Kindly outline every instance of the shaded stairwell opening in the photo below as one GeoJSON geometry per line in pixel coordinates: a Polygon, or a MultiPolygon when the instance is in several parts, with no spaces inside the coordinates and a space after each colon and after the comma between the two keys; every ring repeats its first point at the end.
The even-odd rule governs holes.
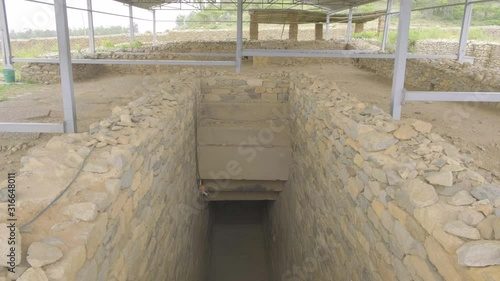
{"type": "Polygon", "coordinates": [[[267,232],[266,218],[270,201],[215,201],[209,203],[210,210],[212,218],[209,261],[208,262],[208,276],[206,281],[271,281],[271,264],[268,241],[266,236],[267,232]]]}

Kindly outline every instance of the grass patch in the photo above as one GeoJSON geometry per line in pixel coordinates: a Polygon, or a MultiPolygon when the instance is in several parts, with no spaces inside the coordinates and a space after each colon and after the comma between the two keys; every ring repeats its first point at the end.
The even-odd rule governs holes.
{"type": "Polygon", "coordinates": [[[144,44],[140,41],[137,40],[132,42],[129,44],[130,49],[131,48],[138,48],[142,46],[144,44]]]}
{"type": "Polygon", "coordinates": [[[16,49],[13,50],[13,55],[14,57],[23,58],[35,58],[40,57],[50,51],[51,50],[47,50],[47,46],[44,46],[44,44],[40,42],[37,43],[31,44],[30,43],[29,47],[16,49]]]}
{"type": "Polygon", "coordinates": [[[6,101],[10,98],[17,95],[24,93],[34,88],[35,86],[36,85],[24,84],[0,84],[0,102],[6,101]]]}

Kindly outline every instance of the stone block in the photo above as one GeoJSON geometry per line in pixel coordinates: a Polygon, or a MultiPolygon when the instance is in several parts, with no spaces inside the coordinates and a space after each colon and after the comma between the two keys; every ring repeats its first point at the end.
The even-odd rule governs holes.
{"type": "Polygon", "coordinates": [[[469,242],[465,244],[457,250],[458,262],[461,265],[475,267],[481,267],[495,265],[500,265],[500,241],[491,241],[483,240],[481,241],[477,241],[469,242]]]}
{"type": "Polygon", "coordinates": [[[443,276],[445,280],[455,280],[459,281],[464,280],[464,274],[462,274],[456,269],[455,265],[456,263],[454,257],[444,250],[438,242],[431,237],[428,237],[425,242],[425,248],[431,262],[437,269],[439,273],[443,276]]]}
{"type": "Polygon", "coordinates": [[[42,242],[36,242],[32,243],[28,249],[28,253],[27,260],[32,267],[39,268],[46,265],[51,264],[59,260],[63,255],[63,254],[58,248],[42,242]]]}

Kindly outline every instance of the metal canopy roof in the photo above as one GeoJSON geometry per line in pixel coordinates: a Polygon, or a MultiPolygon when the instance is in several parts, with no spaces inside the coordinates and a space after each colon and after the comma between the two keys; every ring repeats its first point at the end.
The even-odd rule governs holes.
{"type": "Polygon", "coordinates": [[[344,10],[351,8],[374,2],[376,2],[379,0],[303,0],[305,4],[306,3],[315,5],[326,9],[334,12],[344,10]]]}
{"type": "MultiPolygon", "coordinates": [[[[378,1],[379,0],[297,0],[296,3],[302,3],[314,5],[331,11],[339,11],[358,6],[378,1]]],[[[211,0],[115,0],[115,1],[126,4],[141,8],[150,9],[166,4],[177,3],[190,3],[195,4],[212,3],[216,3],[219,1],[211,0]]],[[[265,0],[244,0],[243,3],[252,3],[275,4],[279,1],[265,0]]],[[[232,2],[236,3],[236,0],[232,1],[232,2]]]]}
{"type": "MultiPolygon", "coordinates": [[[[249,12],[253,20],[259,23],[274,24],[280,24],[293,22],[302,23],[321,23],[326,22],[326,12],[311,11],[292,9],[250,9],[249,12]],[[291,17],[293,13],[295,17],[291,17]]],[[[374,12],[353,14],[352,21],[354,23],[364,23],[376,19],[385,14],[385,11],[376,11],[374,12]]],[[[330,22],[337,22],[344,23],[348,21],[348,14],[335,14],[330,17],[330,22]]]]}

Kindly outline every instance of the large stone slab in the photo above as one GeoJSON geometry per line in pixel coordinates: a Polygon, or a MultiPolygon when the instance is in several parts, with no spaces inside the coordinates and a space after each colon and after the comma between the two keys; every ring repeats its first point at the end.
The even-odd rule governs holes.
{"type": "Polygon", "coordinates": [[[206,179],[218,179],[225,180],[229,179],[244,180],[288,180],[289,170],[291,162],[291,148],[240,147],[202,146],[198,148],[199,154],[199,169],[201,178],[206,179]]]}
{"type": "Polygon", "coordinates": [[[496,185],[492,184],[485,184],[474,188],[471,192],[472,196],[473,196],[479,200],[489,199],[492,204],[498,198],[500,198],[500,187],[496,185]]]}
{"type": "Polygon", "coordinates": [[[284,127],[273,127],[272,126],[265,128],[235,128],[213,127],[202,127],[198,128],[198,145],[238,145],[242,144],[254,146],[281,146],[290,147],[291,145],[290,137],[288,128],[284,127]]]}
{"type": "Polygon", "coordinates": [[[51,264],[59,260],[63,255],[63,254],[58,248],[42,242],[36,242],[32,243],[28,249],[28,253],[27,260],[30,265],[34,267],[39,268],[46,265],[51,264]]]}
{"type": "Polygon", "coordinates": [[[403,188],[408,194],[410,202],[412,203],[414,207],[420,208],[432,205],[438,201],[438,197],[436,192],[433,186],[427,184],[420,179],[416,179],[410,180],[405,182],[403,188]]]}
{"type": "Polygon", "coordinates": [[[500,265],[500,241],[493,241],[484,240],[480,241],[469,242],[465,244],[457,250],[458,262],[461,265],[475,267],[479,267],[495,265],[500,265]]]}
{"type": "Polygon", "coordinates": [[[264,120],[283,119],[289,117],[289,111],[288,104],[275,103],[267,104],[259,103],[255,104],[243,103],[203,103],[201,106],[201,118],[206,118],[231,121],[255,121],[264,120]]]}

